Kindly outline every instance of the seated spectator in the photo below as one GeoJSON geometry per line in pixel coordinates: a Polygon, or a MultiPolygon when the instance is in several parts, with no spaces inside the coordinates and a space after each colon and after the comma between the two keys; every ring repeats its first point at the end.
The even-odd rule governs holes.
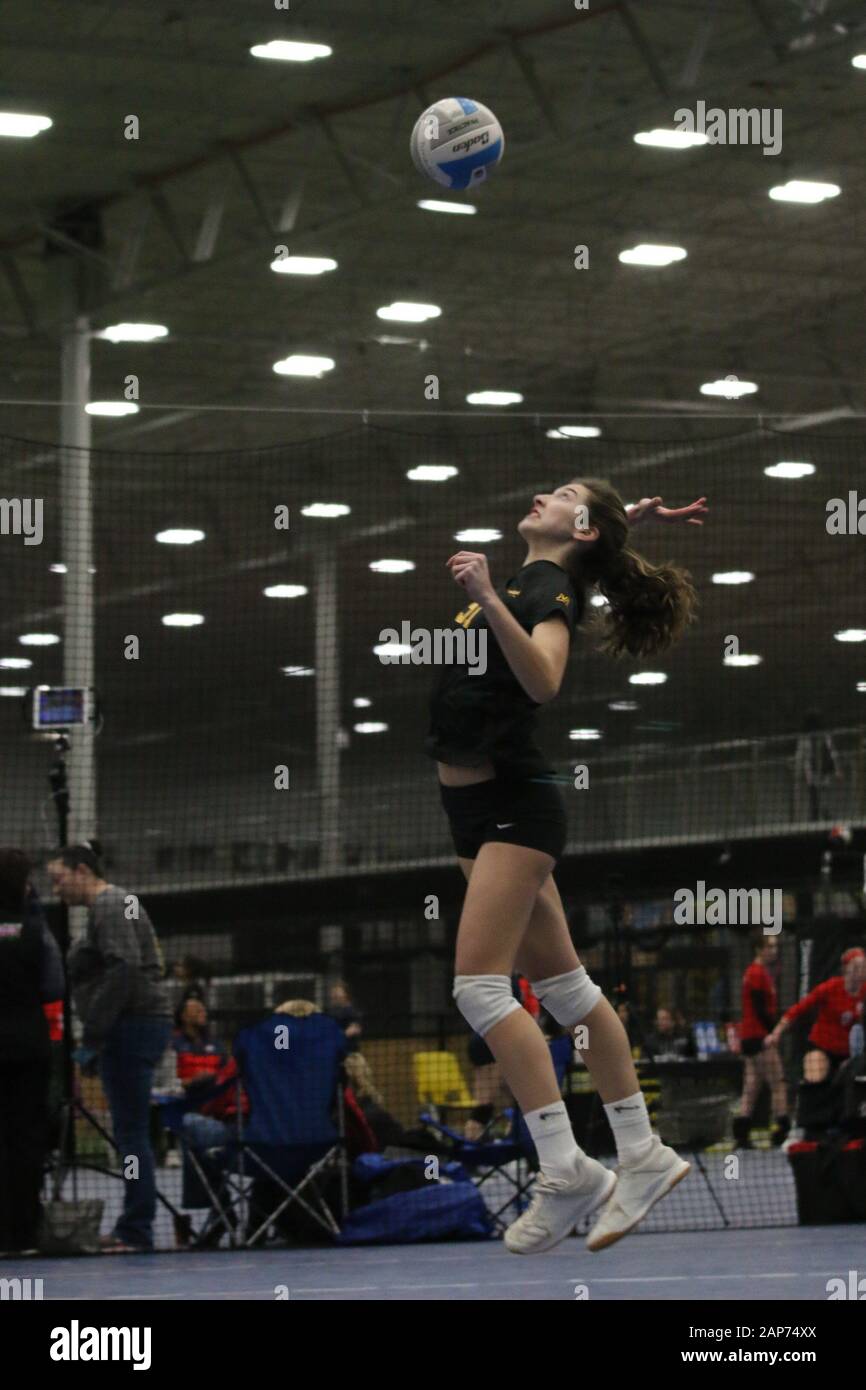
{"type": "Polygon", "coordinates": [[[170,1040],[176,1054],[177,1076],[185,1088],[193,1081],[203,1076],[213,1076],[225,1061],[225,1048],[212,1039],[209,1031],[207,1009],[201,1000],[194,995],[181,1002],[175,1013],[175,1027],[170,1040]]]}
{"type": "Polygon", "coordinates": [[[615,1012],[625,1028],[629,1045],[635,1058],[639,1057],[643,1034],[640,1021],[631,1003],[627,1000],[621,999],[615,1005],[615,1012]]]}
{"type": "Polygon", "coordinates": [[[672,1010],[662,1007],[656,1010],[654,1029],[645,1037],[644,1046],[647,1056],[654,1061],[678,1060],[695,1057],[695,1046],[689,1030],[677,1026],[672,1010]]]}
{"type": "Polygon", "coordinates": [[[238,1069],[234,1058],[222,1055],[217,1058],[218,1066],[214,1071],[189,1076],[185,1082],[187,1099],[197,1107],[185,1114],[182,1123],[182,1204],[186,1209],[209,1206],[207,1191],[189,1157],[189,1150],[193,1150],[208,1183],[214,1189],[219,1182],[221,1170],[218,1153],[237,1133],[239,1104],[241,1119],[246,1119],[250,1110],[248,1097],[237,1081],[238,1069]]]}

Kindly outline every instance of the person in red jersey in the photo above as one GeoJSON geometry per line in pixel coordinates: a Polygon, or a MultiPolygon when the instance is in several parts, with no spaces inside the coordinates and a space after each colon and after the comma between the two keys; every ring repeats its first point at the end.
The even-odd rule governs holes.
{"type": "Polygon", "coordinates": [[[766,1085],[770,1090],[774,1126],[771,1139],[775,1145],[782,1145],[790,1129],[786,1086],[781,1060],[777,1049],[764,1049],[764,1043],[778,1022],[778,1005],[776,989],[771,970],[778,957],[779,950],[776,938],[759,933],[754,939],[754,959],[744,973],[742,981],[742,1016],[740,1028],[741,1052],[744,1062],[743,1087],[739,1114],[734,1118],[733,1127],[736,1147],[751,1148],[749,1137],[752,1116],[762,1088],[766,1085]]]}
{"type": "Polygon", "coordinates": [[[866,997],[866,952],[859,948],[851,948],[841,956],[842,973],[818,985],[787,1011],[764,1041],[764,1047],[775,1047],[786,1028],[807,1014],[817,1014],[808,1035],[810,1047],[804,1058],[803,1079],[808,1082],[822,1082],[832,1075],[849,1056],[849,1035],[853,1026],[862,1019],[864,1001],[866,997]]]}

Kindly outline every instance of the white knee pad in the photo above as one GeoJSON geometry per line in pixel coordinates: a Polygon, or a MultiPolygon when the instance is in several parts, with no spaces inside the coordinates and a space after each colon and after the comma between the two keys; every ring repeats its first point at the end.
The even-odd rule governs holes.
{"type": "Polygon", "coordinates": [[[532,989],[541,1004],[561,1026],[572,1027],[582,1021],[592,1010],[602,996],[602,990],[589,977],[584,966],[580,966],[575,970],[532,983],[532,989]]]}
{"type": "Polygon", "coordinates": [[[521,1006],[514,996],[510,977],[505,975],[457,975],[454,981],[453,996],[459,1010],[475,1032],[483,1036],[510,1013],[521,1006]]]}

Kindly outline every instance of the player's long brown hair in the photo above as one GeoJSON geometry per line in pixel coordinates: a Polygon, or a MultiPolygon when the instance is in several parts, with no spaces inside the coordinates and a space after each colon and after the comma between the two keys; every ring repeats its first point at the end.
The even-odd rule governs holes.
{"type": "Polygon", "coordinates": [[[688,571],[670,562],[654,565],[628,544],[629,526],[623,499],[615,488],[604,479],[576,479],[589,495],[589,526],[599,528],[599,539],[590,545],[576,544],[568,562],[568,570],[577,590],[581,611],[585,606],[589,589],[596,586],[609,602],[597,622],[602,634],[599,649],[613,658],[650,656],[668,648],[682,636],[690,623],[695,620],[698,599],[688,571]]]}

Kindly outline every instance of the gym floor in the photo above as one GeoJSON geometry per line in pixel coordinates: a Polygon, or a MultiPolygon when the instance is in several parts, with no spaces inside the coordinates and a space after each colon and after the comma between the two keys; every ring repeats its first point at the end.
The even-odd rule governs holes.
{"type": "Polygon", "coordinates": [[[827,1301],[827,1280],[842,1277],[847,1286],[849,1270],[863,1264],[863,1225],[634,1235],[601,1254],[589,1255],[580,1239],[568,1240],[551,1253],[533,1259],[508,1255],[500,1241],[381,1247],[288,1249],[242,1252],[196,1252],[26,1260],[0,1262],[0,1277],[42,1278],[44,1300],[273,1300],[279,1296],[296,1300],[576,1300],[827,1301]]]}

